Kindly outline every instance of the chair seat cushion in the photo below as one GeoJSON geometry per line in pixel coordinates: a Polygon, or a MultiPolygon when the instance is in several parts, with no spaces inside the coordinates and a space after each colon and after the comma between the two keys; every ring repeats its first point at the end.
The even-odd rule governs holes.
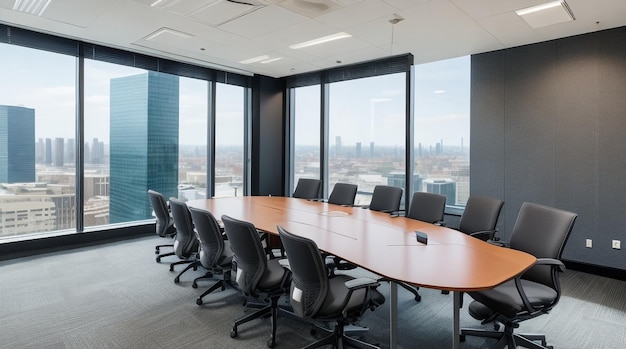
{"type": "Polygon", "coordinates": [[[278,259],[271,259],[267,261],[267,267],[258,284],[259,289],[264,290],[272,290],[284,287],[283,282],[285,278],[286,269],[281,266],[278,259]]]}
{"type": "MultiPolygon", "coordinates": [[[[487,308],[508,318],[515,318],[517,313],[525,309],[522,299],[516,287],[514,280],[510,280],[492,289],[478,292],[469,292],[469,295],[487,308]]],[[[551,304],[557,299],[557,292],[553,289],[545,285],[527,280],[521,280],[523,288],[531,305],[541,307],[551,304]]],[[[476,304],[474,305],[470,304],[470,315],[479,320],[483,320],[491,314],[476,304]]]]}

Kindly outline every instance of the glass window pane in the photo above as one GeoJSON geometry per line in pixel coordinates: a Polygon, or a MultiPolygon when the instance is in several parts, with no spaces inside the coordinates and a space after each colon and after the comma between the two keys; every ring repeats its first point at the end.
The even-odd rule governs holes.
{"type": "Polygon", "coordinates": [[[294,177],[293,182],[295,186],[299,178],[315,178],[319,179],[320,171],[320,85],[302,87],[293,89],[295,103],[294,110],[294,177]]]}
{"type": "Polygon", "coordinates": [[[147,197],[147,190],[151,189],[162,193],[166,198],[175,197],[185,200],[204,198],[206,190],[207,81],[198,80],[91,60],[85,60],[85,206],[84,221],[86,227],[134,221],[152,218],[152,209],[147,197]]]}
{"type": "Polygon", "coordinates": [[[216,135],[215,145],[216,149],[215,162],[215,191],[214,196],[219,197],[243,195],[244,157],[244,95],[245,89],[238,86],[216,83],[216,135]]]}
{"type": "Polygon", "coordinates": [[[469,195],[470,97],[470,56],[414,66],[415,80],[415,165],[414,190],[440,193],[447,196],[447,204],[464,206],[469,195]]]}
{"type": "Polygon", "coordinates": [[[388,185],[404,187],[405,179],[405,138],[406,74],[401,73],[335,83],[330,85],[329,117],[329,186],[330,190],[337,181],[357,184],[359,188],[355,204],[368,204],[371,199],[371,194],[375,185],[388,185]]]}
{"type": "Polygon", "coordinates": [[[76,57],[69,56],[0,43],[0,56],[2,60],[0,87],[0,237],[36,233],[75,228],[75,125],[76,57]]]}
{"type": "Polygon", "coordinates": [[[207,149],[208,115],[208,82],[203,80],[180,77],[179,130],[179,162],[178,166],[179,178],[178,198],[185,201],[206,198],[207,176],[207,149]]]}

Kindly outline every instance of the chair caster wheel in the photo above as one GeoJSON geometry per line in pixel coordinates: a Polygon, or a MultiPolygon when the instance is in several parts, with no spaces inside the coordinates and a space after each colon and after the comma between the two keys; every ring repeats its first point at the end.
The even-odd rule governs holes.
{"type": "Polygon", "coordinates": [[[169,268],[170,272],[173,271],[174,271],[174,266],[172,265],[170,265],[170,270],[169,268]]]}
{"type": "Polygon", "coordinates": [[[237,328],[235,327],[231,330],[230,335],[231,338],[236,338],[238,334],[237,332],[237,328]]]}
{"type": "Polygon", "coordinates": [[[198,286],[196,282],[194,281],[192,285],[192,288],[197,288],[198,286]]]}
{"type": "Polygon", "coordinates": [[[179,276],[178,278],[177,276],[174,280],[174,283],[177,284],[180,282],[179,276]]]}
{"type": "Polygon", "coordinates": [[[466,339],[464,334],[460,334],[459,337],[460,342],[465,342],[465,338],[466,339]]]}
{"type": "Polygon", "coordinates": [[[159,254],[160,251],[157,249],[155,250],[155,254],[159,254]]]}
{"type": "Polygon", "coordinates": [[[157,257],[156,260],[157,263],[160,263],[161,262],[161,258],[159,257],[157,257]]]}
{"type": "Polygon", "coordinates": [[[414,299],[415,299],[416,302],[420,302],[421,300],[421,295],[416,295],[414,299]]]}
{"type": "Polygon", "coordinates": [[[203,303],[202,299],[200,298],[199,297],[196,301],[197,306],[198,305],[202,305],[203,303]]]}
{"type": "Polygon", "coordinates": [[[274,348],[275,346],[275,341],[272,337],[272,339],[268,340],[267,344],[268,348],[274,348]]]}

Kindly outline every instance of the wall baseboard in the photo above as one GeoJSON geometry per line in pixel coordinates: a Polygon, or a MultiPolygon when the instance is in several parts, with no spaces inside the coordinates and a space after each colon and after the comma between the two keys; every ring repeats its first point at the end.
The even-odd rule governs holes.
{"type": "Polygon", "coordinates": [[[596,275],[615,279],[619,280],[626,281],[626,274],[625,270],[603,266],[601,266],[584,263],[567,260],[563,260],[563,262],[567,268],[574,270],[596,275]]]}
{"type": "Polygon", "coordinates": [[[34,239],[19,241],[0,243],[0,261],[24,257],[82,247],[95,245],[155,234],[155,223],[142,225],[121,227],[98,231],[68,234],[67,235],[43,237],[34,239]]]}

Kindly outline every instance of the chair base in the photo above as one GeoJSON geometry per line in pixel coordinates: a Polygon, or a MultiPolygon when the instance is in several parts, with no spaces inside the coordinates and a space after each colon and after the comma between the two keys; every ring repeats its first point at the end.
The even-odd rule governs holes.
{"type": "Polygon", "coordinates": [[[181,275],[183,274],[190,269],[197,270],[198,266],[202,266],[200,262],[196,260],[186,260],[184,261],[180,261],[173,263],[170,264],[170,271],[173,271],[175,265],[187,264],[186,268],[181,271],[174,279],[174,283],[179,283],[181,275]]]}
{"type": "Polygon", "coordinates": [[[521,347],[533,349],[551,349],[553,346],[547,346],[545,336],[541,334],[521,334],[513,333],[512,328],[506,327],[504,331],[495,331],[476,329],[461,329],[461,341],[465,341],[465,336],[474,336],[498,339],[498,342],[491,348],[498,349],[507,348],[514,349],[519,346],[521,347]]]}
{"type": "Polygon", "coordinates": [[[364,342],[355,338],[351,337],[346,334],[346,323],[341,321],[337,323],[333,331],[317,326],[315,327],[329,334],[319,340],[304,347],[303,349],[312,349],[328,345],[332,345],[333,348],[342,349],[346,347],[350,347],[360,349],[380,349],[378,346],[364,342]]]}
{"type": "MultiPolygon", "coordinates": [[[[213,292],[218,289],[224,290],[227,285],[232,288],[236,288],[232,282],[230,278],[230,273],[225,273],[223,279],[220,279],[208,289],[199,296],[196,300],[197,305],[203,305],[203,298],[207,295],[213,292]]],[[[215,275],[209,271],[208,273],[201,277],[195,279],[192,286],[195,288],[197,287],[197,281],[201,279],[211,278],[215,275]]]]}
{"type": "Polygon", "coordinates": [[[238,335],[238,326],[239,326],[252,320],[269,315],[271,319],[271,331],[270,338],[267,343],[268,348],[274,348],[276,341],[276,333],[277,319],[280,313],[286,312],[278,306],[278,301],[282,293],[281,294],[275,295],[270,296],[270,304],[251,313],[235,321],[232,329],[230,334],[231,338],[236,338],[238,335]]]}

